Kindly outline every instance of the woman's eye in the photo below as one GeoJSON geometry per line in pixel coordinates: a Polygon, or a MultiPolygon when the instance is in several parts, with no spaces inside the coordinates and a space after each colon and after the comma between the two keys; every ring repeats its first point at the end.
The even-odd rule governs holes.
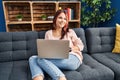
{"type": "Polygon", "coordinates": [[[62,17],[57,17],[60,19],[62,19],[62,17]]]}
{"type": "Polygon", "coordinates": [[[59,17],[57,18],[67,20],[66,18],[59,17]]]}
{"type": "Polygon", "coordinates": [[[67,20],[65,17],[64,20],[67,20]]]}

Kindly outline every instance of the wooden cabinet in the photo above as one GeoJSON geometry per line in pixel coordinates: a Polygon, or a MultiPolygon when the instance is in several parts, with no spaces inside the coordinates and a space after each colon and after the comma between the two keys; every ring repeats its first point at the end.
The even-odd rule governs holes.
{"type": "Polygon", "coordinates": [[[72,13],[72,19],[69,20],[69,27],[71,28],[80,27],[80,7],[81,5],[79,1],[59,1],[61,2],[57,1],[3,1],[3,7],[4,13],[6,24],[6,30],[7,32],[18,31],[32,31],[36,30],[34,31],[46,30],[50,29],[50,28],[52,25],[52,19],[56,11],[60,8],[64,9],[69,8],[71,9],[72,13]],[[44,16],[42,15],[46,15],[47,19],[43,20],[41,16],[44,16]],[[18,18],[20,18],[21,16],[22,20],[18,20],[18,18]]]}

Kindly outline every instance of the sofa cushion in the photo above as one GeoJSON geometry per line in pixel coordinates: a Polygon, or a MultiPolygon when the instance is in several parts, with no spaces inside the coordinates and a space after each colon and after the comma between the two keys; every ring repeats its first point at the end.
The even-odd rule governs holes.
{"type": "Polygon", "coordinates": [[[88,51],[92,56],[94,58],[101,63],[106,66],[110,68],[115,74],[115,79],[113,80],[120,80],[120,54],[114,54],[113,55],[112,50],[114,46],[115,37],[115,33],[116,29],[114,27],[111,27],[107,28],[91,28],[86,30],[86,34],[87,42],[88,45],[87,45],[89,49],[88,50],[88,51]]]}
{"type": "MultiPolygon", "coordinates": [[[[114,72],[112,70],[105,66],[101,64],[94,59],[90,56],[87,54],[83,54],[84,59],[83,60],[83,64],[75,71],[69,71],[63,70],[63,72],[67,78],[67,80],[114,80],[114,72]]],[[[52,80],[47,74],[45,78],[47,80],[52,80]]]]}
{"type": "Polygon", "coordinates": [[[100,62],[106,66],[108,66],[113,72],[114,70],[115,75],[115,79],[113,80],[120,80],[120,54],[114,54],[110,52],[106,53],[108,52],[104,53],[102,53],[92,54],[93,57],[100,62]]]}
{"type": "Polygon", "coordinates": [[[114,80],[114,72],[110,69],[97,61],[91,57],[91,56],[87,54],[83,54],[84,59],[83,60],[84,63],[79,67],[77,71],[81,73],[80,74],[82,77],[83,78],[79,80],[114,80]]]}
{"type": "Polygon", "coordinates": [[[3,80],[32,80],[31,77],[30,69],[29,68],[28,61],[24,60],[20,60],[22,61],[16,61],[6,62],[0,63],[0,79],[3,80]]]}
{"type": "Polygon", "coordinates": [[[29,32],[0,32],[0,47],[1,45],[0,50],[0,62],[11,61],[17,60],[21,60],[28,59],[31,55],[36,54],[36,40],[38,36],[37,32],[27,31],[29,32]]]}
{"type": "Polygon", "coordinates": [[[118,24],[116,24],[116,36],[114,48],[112,51],[114,53],[120,53],[120,25],[118,24]]]}
{"type": "Polygon", "coordinates": [[[104,28],[106,27],[103,27],[99,28],[90,28],[86,29],[86,36],[87,42],[88,52],[94,54],[95,53],[99,53],[112,52],[113,46],[114,48],[115,34],[115,28],[113,27],[106,28],[108,27],[104,28]]]}

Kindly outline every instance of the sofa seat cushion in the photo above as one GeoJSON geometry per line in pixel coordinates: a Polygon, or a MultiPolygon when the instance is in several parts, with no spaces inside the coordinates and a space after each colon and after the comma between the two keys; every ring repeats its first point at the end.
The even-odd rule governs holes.
{"type": "MultiPolygon", "coordinates": [[[[69,71],[63,70],[62,70],[65,75],[67,78],[67,80],[114,80],[114,72],[112,70],[98,62],[89,55],[87,54],[83,54],[84,60],[83,58],[83,63],[78,69],[74,71],[71,71],[67,70],[69,71]]],[[[48,76],[50,75],[45,75],[45,80],[53,80],[48,76]]]]}
{"type": "Polygon", "coordinates": [[[120,54],[114,54],[110,52],[106,53],[108,52],[104,53],[100,53],[92,54],[93,57],[100,62],[108,67],[112,70],[114,71],[115,75],[115,80],[120,80],[120,54]]]}
{"type": "Polygon", "coordinates": [[[82,74],[82,79],[79,80],[114,80],[114,74],[112,70],[102,64],[98,62],[89,55],[87,54],[83,54],[84,60],[83,58],[83,63],[77,71],[80,72],[81,76],[82,74]]]}
{"type": "MultiPolygon", "coordinates": [[[[69,71],[63,70],[63,72],[66,76],[68,80],[114,80],[113,77],[114,79],[114,74],[110,69],[99,63],[90,56],[87,54],[83,54],[84,60],[83,59],[83,64],[75,71],[69,71]]],[[[0,79],[5,80],[33,80],[31,79],[31,75],[30,71],[28,61],[22,60],[21,61],[17,61],[7,62],[0,63],[0,79]]],[[[49,75],[44,75],[46,76],[45,79],[48,80],[52,80],[49,75]]]]}
{"type": "Polygon", "coordinates": [[[28,61],[22,60],[24,61],[20,60],[22,61],[16,61],[6,62],[0,63],[0,80],[32,80],[31,77],[30,70],[28,65],[28,61]]]}
{"type": "MultiPolygon", "coordinates": [[[[77,71],[68,71],[62,70],[65,75],[67,78],[67,80],[83,80],[81,73],[80,73],[77,71]]],[[[45,74],[45,80],[52,80],[52,79],[49,75],[45,74]]]]}

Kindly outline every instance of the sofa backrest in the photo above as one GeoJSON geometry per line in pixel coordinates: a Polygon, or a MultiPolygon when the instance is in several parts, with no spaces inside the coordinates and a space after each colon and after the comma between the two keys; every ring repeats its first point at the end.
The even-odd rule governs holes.
{"type": "Polygon", "coordinates": [[[104,28],[106,27],[103,27],[99,28],[90,28],[86,29],[85,33],[86,31],[86,37],[87,41],[86,39],[87,42],[88,52],[93,54],[94,53],[98,53],[111,52],[114,46],[115,36],[115,31],[116,31],[114,27],[104,28]]]}
{"type": "Polygon", "coordinates": [[[38,34],[37,32],[29,31],[27,32],[0,32],[0,62],[19,60],[21,60],[28,59],[31,55],[36,54],[36,39],[38,38],[38,34]]]}
{"type": "MultiPolygon", "coordinates": [[[[34,32],[36,31],[29,31],[25,32],[0,32],[0,62],[10,61],[23,60],[29,59],[30,56],[35,55],[37,54],[37,50],[36,41],[37,38],[44,38],[46,31],[34,32]]],[[[81,28],[74,28],[73,30],[75,31],[78,37],[80,37],[85,47],[84,48],[83,53],[86,53],[87,51],[86,42],[84,30],[81,28]]]]}
{"type": "MultiPolygon", "coordinates": [[[[73,29],[76,33],[78,37],[80,37],[84,45],[84,50],[82,51],[86,53],[87,51],[86,42],[84,29],[82,28],[73,28],[73,29]]],[[[39,33],[38,31],[38,36],[40,39],[44,39],[44,38],[46,31],[40,31],[39,33]]]]}

